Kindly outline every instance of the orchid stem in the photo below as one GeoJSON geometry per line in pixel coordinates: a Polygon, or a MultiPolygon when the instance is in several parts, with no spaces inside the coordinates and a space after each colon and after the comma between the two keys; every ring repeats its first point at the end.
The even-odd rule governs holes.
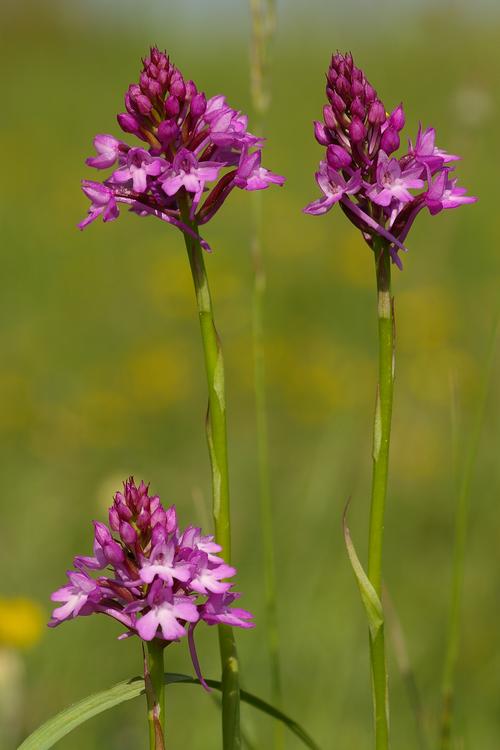
{"type": "Polygon", "coordinates": [[[164,672],[164,653],[165,643],[157,639],[147,643],[147,658],[145,658],[145,681],[148,712],[149,742],[150,750],[165,750],[165,695],[164,672]]]}
{"type": "MultiPolygon", "coordinates": [[[[263,207],[260,191],[253,194],[253,224],[252,255],[254,271],[253,308],[253,343],[255,403],[261,525],[263,546],[266,610],[267,620],[267,645],[270,668],[272,702],[280,709],[283,703],[280,665],[276,575],[274,544],[274,530],[269,461],[268,418],[266,388],[264,341],[264,308],[266,288],[266,273],[263,254],[263,207]]],[[[274,0],[250,0],[252,23],[251,46],[251,92],[254,111],[257,117],[256,135],[263,136],[264,122],[270,103],[270,95],[268,75],[269,50],[276,24],[276,9],[274,0]]],[[[284,728],[276,722],[274,733],[275,750],[281,750],[284,746],[284,728]]]]}
{"type": "MultiPolygon", "coordinates": [[[[391,292],[391,261],[387,243],[379,238],[374,238],[374,249],[376,269],[378,314],[379,364],[379,378],[374,425],[372,486],[368,559],[368,576],[379,598],[382,596],[382,555],[384,520],[387,487],[394,376],[394,322],[391,292]]],[[[384,625],[383,623],[374,638],[370,634],[370,651],[373,694],[376,750],[386,750],[389,746],[389,719],[388,682],[385,649],[384,625]]]]}
{"type": "Polygon", "coordinates": [[[440,750],[450,750],[452,739],[453,712],[455,677],[460,641],[461,621],[466,545],[470,511],[470,488],[477,456],[480,438],[485,415],[487,399],[493,370],[493,366],[499,323],[499,317],[497,313],[488,349],[486,365],[484,367],[474,425],[467,451],[464,467],[459,487],[456,511],[452,574],[451,598],[442,686],[442,708],[440,726],[440,750]]]}
{"type": "MultiPolygon", "coordinates": [[[[199,241],[184,233],[187,252],[195,290],[202,339],[208,390],[208,408],[206,422],[207,438],[212,477],[213,516],[216,542],[222,547],[225,561],[229,564],[231,559],[231,541],[226,416],[223,355],[218,333],[215,326],[212,302],[202,249],[199,241]]],[[[222,674],[222,710],[223,750],[239,750],[241,746],[240,727],[240,698],[238,657],[232,627],[220,623],[218,627],[222,674]]],[[[190,207],[188,199],[186,195],[177,198],[183,222],[197,233],[197,224],[189,218],[190,207]]]]}

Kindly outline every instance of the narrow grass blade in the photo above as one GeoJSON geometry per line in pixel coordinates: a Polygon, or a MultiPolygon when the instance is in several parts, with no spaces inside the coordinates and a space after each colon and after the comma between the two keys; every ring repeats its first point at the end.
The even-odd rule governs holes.
{"type": "Polygon", "coordinates": [[[456,669],[458,660],[461,631],[461,620],[466,551],[470,511],[470,493],[485,415],[492,377],[500,322],[500,313],[496,312],[487,353],[486,361],[483,367],[480,390],[473,427],[467,446],[463,469],[458,491],[455,521],[455,532],[452,571],[451,598],[442,686],[442,704],[440,724],[440,750],[449,750],[452,746],[452,736],[455,692],[456,669]]]}

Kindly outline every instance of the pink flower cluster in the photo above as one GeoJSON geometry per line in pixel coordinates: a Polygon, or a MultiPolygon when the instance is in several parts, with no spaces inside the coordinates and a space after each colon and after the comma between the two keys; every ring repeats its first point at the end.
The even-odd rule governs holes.
{"type": "Polygon", "coordinates": [[[120,638],[136,635],[147,642],[156,638],[169,643],[178,640],[187,634],[195,670],[202,681],[193,638],[194,628],[201,620],[210,625],[221,623],[244,628],[252,628],[250,612],[230,606],[241,594],[230,590],[233,585],[225,579],[235,576],[236,570],[225,563],[219,555],[221,548],[210,536],[204,536],[199,528],[188,526],[183,532],[178,527],[175,506],[165,509],[157,496],[150,496],[144,482],[137,487],[131,477],[124,485],[123,492],[117,492],[109,512],[109,527],[95,520],[94,555],[90,557],[78,556],[74,558],[74,570],[67,571],[68,583],[53,593],[51,599],[61,604],[53,611],[49,626],[54,627],[67,620],[96,613],[108,615],[124,625],[127,630],[120,638]],[[93,578],[90,571],[106,571],[93,578]]]}
{"type": "Polygon", "coordinates": [[[436,148],[434,128],[419,129],[414,145],[410,140],[407,152],[399,158],[392,155],[400,148],[400,135],[405,123],[405,115],[401,103],[388,115],[383,104],[361,70],[355,66],[351,55],[337,53],[332,58],[327,75],[326,93],[329,101],[323,110],[324,121],[314,123],[314,130],[317,141],[326,148],[326,157],[321,163],[315,177],[323,195],[308,205],[303,211],[315,215],[324,214],[337,203],[352,222],[361,230],[370,247],[374,236],[382,237],[387,242],[393,262],[402,267],[397,251],[406,249],[404,243],[417,214],[425,207],[433,215],[441,211],[477,201],[475,197],[467,196],[465,188],[458,187],[451,164],[461,158],[436,148]]]}
{"type": "MultiPolygon", "coordinates": [[[[190,207],[190,220],[198,225],[205,224],[216,214],[234,187],[250,191],[264,189],[273,184],[282,185],[285,179],[261,166],[261,149],[264,141],[247,131],[247,116],[229,107],[223,95],[217,95],[207,100],[205,94],[199,91],[193,81],[187,81],[164,53],[152,47],[149,57],[144,60],[139,83],[130,85],[125,97],[126,112],[116,116],[122,130],[137,137],[145,145],[133,147],[109,134],[99,134],[93,139],[97,155],[87,159],[86,164],[99,170],[115,168],[110,176],[102,182],[83,180],[82,189],[91,202],[87,217],[79,224],[81,230],[101,215],[104,221],[115,220],[119,214],[118,203],[126,204],[138,215],[153,215],[193,236],[193,230],[182,217],[178,198],[188,199],[190,207]]],[[[207,242],[201,244],[208,250],[207,242]]]]}

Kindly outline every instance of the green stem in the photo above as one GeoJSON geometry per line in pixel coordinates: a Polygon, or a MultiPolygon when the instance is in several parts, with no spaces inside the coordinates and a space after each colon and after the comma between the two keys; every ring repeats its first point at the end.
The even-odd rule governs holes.
{"type": "MultiPolygon", "coordinates": [[[[212,477],[212,504],[216,542],[222,546],[225,562],[231,563],[231,541],[226,416],[223,355],[219,338],[215,325],[212,302],[202,250],[199,241],[185,234],[186,247],[195,290],[203,347],[208,389],[208,408],[206,422],[207,438],[212,477]]],[[[238,660],[232,628],[226,625],[218,625],[222,673],[222,718],[224,750],[239,750],[241,745],[240,732],[240,701],[238,660]]],[[[197,233],[197,224],[189,219],[189,201],[185,194],[178,199],[182,220],[197,233]]]]}
{"type": "Polygon", "coordinates": [[[493,364],[499,323],[497,315],[489,345],[486,364],[484,368],[474,425],[467,451],[464,468],[459,487],[455,523],[455,534],[453,555],[451,597],[451,601],[447,636],[445,661],[442,684],[442,709],[440,731],[440,750],[449,750],[451,743],[455,676],[459,649],[466,545],[470,511],[470,488],[485,414],[487,399],[493,368],[493,364]]]}
{"type": "MultiPolygon", "coordinates": [[[[263,212],[262,195],[257,190],[253,196],[253,223],[252,256],[254,271],[253,310],[253,337],[254,379],[260,508],[264,566],[266,614],[267,624],[266,633],[270,667],[272,701],[277,707],[282,707],[282,690],[280,664],[275,554],[274,549],[274,531],[269,459],[268,419],[266,387],[264,336],[264,309],[266,289],[266,273],[263,254],[263,212]]],[[[274,0],[250,0],[252,22],[250,71],[252,102],[257,121],[255,131],[258,135],[263,136],[265,117],[268,111],[271,97],[269,85],[269,54],[276,23],[276,6],[274,0]]],[[[284,734],[282,725],[275,724],[275,749],[280,750],[284,745],[284,734]]]]}
{"type": "MultiPolygon", "coordinates": [[[[382,240],[374,240],[374,248],[376,269],[378,313],[379,365],[379,378],[374,425],[372,489],[369,537],[368,564],[368,576],[379,598],[382,594],[382,554],[385,506],[387,487],[394,376],[394,324],[391,293],[391,261],[387,246],[382,240]]],[[[387,750],[389,743],[388,685],[385,652],[384,625],[382,624],[375,637],[370,637],[370,650],[373,694],[376,750],[387,750]]]]}
{"type": "Polygon", "coordinates": [[[145,661],[145,680],[148,714],[149,736],[149,744],[150,750],[165,750],[165,694],[164,671],[164,652],[165,644],[157,638],[147,644],[147,657],[145,661]]]}

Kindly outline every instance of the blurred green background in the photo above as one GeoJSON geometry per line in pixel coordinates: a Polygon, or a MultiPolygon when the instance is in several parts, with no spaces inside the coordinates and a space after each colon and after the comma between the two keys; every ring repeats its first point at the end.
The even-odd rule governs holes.
{"type": "MultiPolygon", "coordinates": [[[[385,564],[385,580],[403,626],[425,709],[430,737],[435,740],[449,591],[455,491],[452,445],[456,437],[459,471],[471,427],[499,291],[498,210],[499,56],[500,20],[493,4],[429,3],[330,3],[314,1],[281,3],[273,66],[273,101],[267,129],[266,166],[288,176],[287,186],[264,193],[268,290],[266,305],[272,477],[275,512],[281,642],[286,710],[305,725],[325,749],[371,747],[371,715],[366,623],[342,541],[341,515],[347,496],[352,495],[351,532],[363,560],[366,547],[372,417],[375,389],[376,331],[372,259],[360,236],[338,210],[318,219],[300,212],[318,193],[313,174],[322,153],[312,136],[312,120],[322,113],[325,71],[332,49],[351,50],[389,109],[404,99],[408,134],[414,137],[419,120],[437,129],[439,147],[464,156],[459,181],[481,199],[477,205],[434,217],[422,214],[411,235],[403,273],[395,272],[398,362],[385,564]]],[[[180,233],[157,222],[123,214],[118,222],[76,230],[89,205],[79,188],[95,132],[119,133],[115,121],[127,85],[137,79],[141,59],[151,42],[167,49],[182,71],[210,95],[223,91],[232,105],[249,112],[248,14],[245,2],[3,2],[2,6],[2,203],[0,426],[1,511],[0,688],[6,748],[69,702],[141,671],[138,641],[117,642],[119,628],[104,618],[83,618],[51,632],[37,627],[50,613],[49,593],[62,584],[73,554],[91,552],[91,518],[105,519],[112,493],[129,473],[149,481],[166,503],[176,502],[181,523],[197,522],[210,529],[209,472],[204,436],[205,382],[191,281],[180,233]]],[[[204,233],[216,251],[207,261],[226,358],[235,561],[245,605],[256,614],[257,629],[238,636],[245,687],[269,697],[257,489],[251,338],[252,269],[249,254],[252,220],[250,196],[237,191],[204,233]]],[[[457,749],[492,750],[500,746],[499,565],[500,561],[498,357],[474,480],[465,587],[464,630],[457,685],[457,749]]],[[[168,692],[170,748],[218,749],[219,717],[203,690],[179,685],[168,692]]],[[[146,745],[144,707],[135,701],[93,720],[60,743],[61,750],[136,749],[146,745]]],[[[393,650],[389,647],[394,749],[416,750],[414,722],[393,650]]],[[[272,723],[245,708],[245,728],[259,749],[271,747],[272,723]]],[[[216,631],[199,632],[199,654],[206,676],[217,675],[216,631]]],[[[167,651],[169,669],[192,672],[186,647],[182,644],[167,651]]],[[[289,736],[289,750],[300,745],[289,736]]]]}

